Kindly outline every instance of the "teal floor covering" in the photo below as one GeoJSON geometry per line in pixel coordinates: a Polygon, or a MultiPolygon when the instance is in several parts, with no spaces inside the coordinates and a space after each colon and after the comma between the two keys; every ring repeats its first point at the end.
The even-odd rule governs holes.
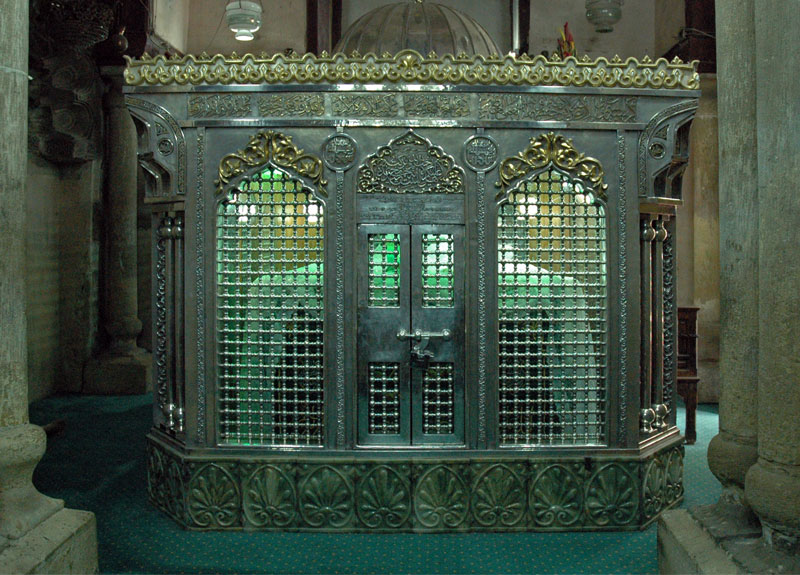
{"type": "MultiPolygon", "coordinates": [[[[151,422],[151,395],[130,397],[65,396],[40,400],[31,406],[31,422],[41,425],[56,419],[66,419],[66,431],[49,441],[47,452],[37,469],[33,480],[42,493],[65,500],[67,507],[93,511],[97,516],[100,566],[102,573],[387,573],[468,574],[523,573],[657,573],[655,524],[640,532],[602,533],[410,534],[220,533],[191,532],[181,529],[147,502],[144,437],[151,422]]],[[[708,442],[718,430],[717,406],[700,406],[697,416],[698,444],[686,447],[684,507],[715,502],[721,488],[708,469],[706,455],[708,442]]],[[[679,412],[679,425],[683,427],[683,408],[679,412]]]]}

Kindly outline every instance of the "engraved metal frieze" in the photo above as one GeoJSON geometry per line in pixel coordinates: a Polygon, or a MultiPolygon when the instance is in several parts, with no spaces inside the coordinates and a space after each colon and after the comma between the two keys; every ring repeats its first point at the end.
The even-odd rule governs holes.
{"type": "Polygon", "coordinates": [[[324,116],[325,112],[324,99],[323,95],[319,94],[271,94],[258,97],[258,106],[259,114],[264,117],[301,117],[324,116]]]}
{"type": "Polygon", "coordinates": [[[530,173],[541,170],[551,165],[570,173],[572,177],[576,178],[595,191],[601,199],[605,200],[607,184],[603,183],[604,175],[603,167],[596,159],[588,157],[576,150],[571,140],[551,132],[530,140],[530,145],[516,155],[502,161],[500,165],[500,179],[496,185],[501,188],[501,195],[517,181],[530,173]]]}
{"type": "Polygon", "coordinates": [[[195,269],[196,317],[197,327],[196,331],[197,379],[197,441],[201,442],[205,440],[206,416],[205,341],[205,284],[204,280],[205,266],[205,251],[204,238],[205,218],[204,214],[205,206],[205,129],[201,127],[197,129],[196,187],[195,201],[196,205],[195,222],[195,240],[196,246],[195,269]]]}
{"type": "Polygon", "coordinates": [[[350,118],[355,117],[384,118],[396,117],[399,109],[397,97],[394,95],[370,94],[336,94],[331,97],[331,107],[333,116],[341,116],[350,118]]]}
{"type": "Polygon", "coordinates": [[[168,368],[169,359],[167,355],[167,308],[166,304],[167,282],[167,272],[166,255],[168,238],[160,232],[170,218],[163,218],[159,223],[159,227],[156,231],[155,302],[155,346],[154,353],[155,357],[156,387],[157,403],[163,412],[167,407],[168,368]]]}
{"type": "Polygon", "coordinates": [[[327,168],[336,171],[336,194],[335,198],[336,214],[336,234],[335,238],[336,270],[336,365],[335,369],[336,391],[336,416],[337,426],[336,437],[339,445],[343,445],[345,440],[345,291],[344,266],[344,172],[352,167],[355,161],[357,146],[356,141],[350,136],[342,132],[337,132],[325,140],[322,151],[322,158],[327,168]]]}
{"type": "Polygon", "coordinates": [[[432,193],[464,193],[464,172],[455,162],[453,158],[445,153],[442,148],[434,145],[428,140],[410,130],[392,141],[367,159],[358,171],[358,193],[394,193],[398,194],[411,193],[417,194],[432,193]]]}
{"type": "Polygon", "coordinates": [[[626,96],[584,95],[580,96],[572,95],[556,96],[548,94],[489,94],[479,96],[479,119],[507,121],[573,121],[596,122],[631,122],[636,120],[636,97],[626,96]]]}
{"type": "Polygon", "coordinates": [[[679,504],[683,497],[683,447],[674,446],[639,461],[623,460],[600,461],[536,458],[531,465],[526,459],[491,458],[464,463],[422,463],[403,458],[358,463],[332,460],[328,463],[297,461],[270,462],[267,457],[239,465],[198,458],[187,460],[151,441],[148,446],[148,495],[154,504],[174,518],[195,528],[280,530],[287,528],[328,531],[439,531],[449,529],[508,531],[527,529],[553,531],[576,529],[638,528],[650,521],[660,512],[679,504]]]}
{"type": "Polygon", "coordinates": [[[676,372],[675,360],[676,352],[675,346],[676,332],[675,320],[676,316],[675,297],[675,262],[674,235],[670,233],[666,237],[663,243],[663,304],[664,326],[664,362],[663,401],[668,411],[674,409],[673,402],[673,394],[676,372]]]}
{"type": "Polygon", "coordinates": [[[229,56],[204,54],[170,58],[160,55],[133,60],[126,56],[125,80],[130,85],[185,85],[364,83],[372,84],[385,82],[431,84],[466,83],[472,85],[611,87],[666,89],[699,89],[699,74],[695,71],[696,63],[685,63],[676,58],[669,62],[661,57],[654,61],[645,56],[641,61],[632,58],[595,59],[569,57],[565,59],[508,55],[495,57],[438,55],[423,56],[411,50],[405,50],[392,55],[375,55],[313,54],[238,55],[234,53],[229,56]]]}
{"type": "Polygon", "coordinates": [[[216,94],[212,95],[190,95],[188,102],[188,117],[208,118],[231,117],[238,118],[251,116],[251,96],[247,94],[216,94]]]}
{"type": "Polygon", "coordinates": [[[413,94],[404,94],[403,100],[405,112],[408,117],[454,118],[462,117],[466,117],[470,115],[469,97],[465,95],[443,94],[427,94],[423,93],[413,94]]]}
{"type": "Polygon", "coordinates": [[[326,196],[324,187],[327,183],[322,176],[322,161],[314,155],[306,153],[293,144],[291,137],[274,131],[260,131],[251,138],[246,148],[231,154],[225,155],[220,162],[218,170],[218,177],[215,181],[216,191],[218,195],[223,193],[231,181],[250,170],[267,164],[271,164],[291,171],[310,180],[321,195],[326,196]]]}
{"type": "Polygon", "coordinates": [[[492,170],[497,165],[499,149],[497,142],[489,136],[480,133],[468,138],[464,145],[464,157],[466,165],[476,173],[477,187],[477,221],[478,243],[478,396],[478,439],[481,443],[486,441],[488,345],[487,340],[488,311],[487,306],[487,228],[486,224],[487,212],[487,203],[485,182],[486,172],[492,170]]]}
{"type": "Polygon", "coordinates": [[[627,181],[626,148],[625,136],[618,132],[617,139],[619,189],[617,194],[619,205],[618,209],[619,251],[619,367],[620,372],[619,397],[619,423],[618,434],[620,444],[625,445],[627,438],[627,382],[627,278],[627,238],[626,234],[627,218],[627,181]]]}

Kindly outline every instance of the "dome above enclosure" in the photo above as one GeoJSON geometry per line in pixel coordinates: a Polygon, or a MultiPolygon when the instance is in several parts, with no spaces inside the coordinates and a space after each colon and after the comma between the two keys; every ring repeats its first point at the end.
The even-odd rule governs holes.
{"type": "Polygon", "coordinates": [[[393,54],[403,50],[411,49],[421,53],[484,55],[501,54],[498,46],[485,29],[471,17],[459,11],[443,5],[415,0],[384,5],[362,16],[345,31],[334,51],[350,54],[355,51],[361,54],[371,53],[380,54],[388,53],[393,54]]]}

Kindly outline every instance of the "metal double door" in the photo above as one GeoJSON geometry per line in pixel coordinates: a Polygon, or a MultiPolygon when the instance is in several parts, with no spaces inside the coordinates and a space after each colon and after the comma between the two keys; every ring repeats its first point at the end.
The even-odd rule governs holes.
{"type": "Polygon", "coordinates": [[[419,225],[361,224],[358,235],[358,296],[357,357],[358,439],[360,445],[409,447],[413,446],[458,445],[464,443],[465,364],[464,349],[464,227],[460,225],[419,225]]]}

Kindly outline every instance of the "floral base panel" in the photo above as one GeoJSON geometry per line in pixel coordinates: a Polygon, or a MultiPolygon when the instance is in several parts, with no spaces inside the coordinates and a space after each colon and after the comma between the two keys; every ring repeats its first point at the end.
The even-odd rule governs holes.
{"type": "Polygon", "coordinates": [[[208,530],[300,530],[385,532],[617,530],[642,528],[654,520],[660,512],[677,504],[683,499],[683,446],[671,446],[646,459],[603,458],[559,458],[491,456],[459,460],[399,458],[367,459],[316,456],[224,458],[186,456],[150,437],[148,450],[148,489],[151,502],[186,528],[208,530]]]}

